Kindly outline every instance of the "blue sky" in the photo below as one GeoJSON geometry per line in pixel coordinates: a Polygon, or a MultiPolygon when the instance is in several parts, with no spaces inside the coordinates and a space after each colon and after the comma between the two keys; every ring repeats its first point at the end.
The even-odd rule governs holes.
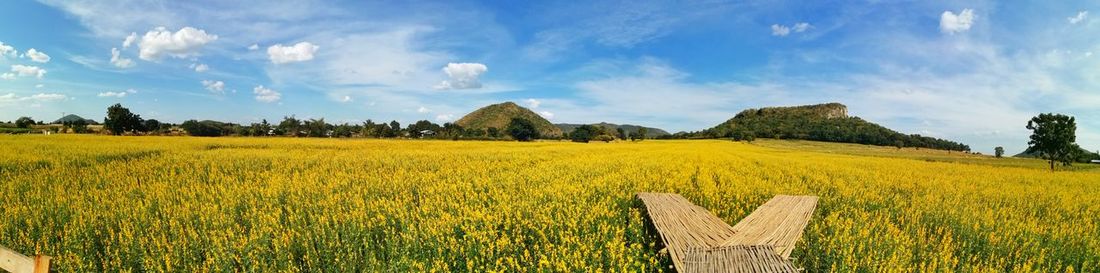
{"type": "Polygon", "coordinates": [[[1100,4],[1089,1],[508,1],[373,2],[359,1],[40,1],[14,0],[0,3],[0,121],[25,116],[52,121],[67,112],[101,120],[108,105],[119,102],[144,117],[177,123],[187,119],[211,119],[244,123],[293,115],[335,122],[396,119],[404,124],[423,119],[444,123],[486,104],[510,100],[525,105],[555,122],[582,123],[606,121],[654,126],[673,131],[705,129],[723,121],[745,108],[835,102],[849,105],[849,113],[906,133],[917,133],[960,141],[988,154],[997,145],[1014,154],[1027,146],[1026,120],[1040,112],[1066,113],[1078,117],[1078,142],[1090,150],[1100,149],[1100,55],[1100,24],[1089,11],[1100,10],[1100,4]]]}

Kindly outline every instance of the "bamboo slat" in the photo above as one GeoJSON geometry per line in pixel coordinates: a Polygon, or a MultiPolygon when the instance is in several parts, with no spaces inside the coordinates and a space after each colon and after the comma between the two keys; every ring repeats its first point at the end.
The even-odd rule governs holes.
{"type": "Polygon", "coordinates": [[[770,200],[733,227],[703,208],[695,205],[678,194],[664,193],[638,193],[637,198],[642,201],[646,212],[661,238],[678,272],[798,272],[787,259],[816,207],[817,197],[780,195],[770,200]]]}

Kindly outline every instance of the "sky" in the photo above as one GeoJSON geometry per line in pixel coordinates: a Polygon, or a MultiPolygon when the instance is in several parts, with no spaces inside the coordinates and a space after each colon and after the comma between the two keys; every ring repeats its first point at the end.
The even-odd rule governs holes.
{"type": "Polygon", "coordinates": [[[101,120],[108,106],[118,102],[144,118],[172,122],[208,119],[241,123],[281,120],[285,116],[322,118],[331,123],[399,120],[403,125],[418,120],[450,122],[484,105],[506,101],[517,102],[556,123],[614,122],[658,127],[671,132],[703,130],[720,123],[746,108],[839,102],[848,106],[850,114],[896,130],[960,141],[985,154],[1002,145],[1010,155],[1027,148],[1027,120],[1040,113],[1062,113],[1077,117],[1077,142],[1089,150],[1100,150],[1100,55],[1100,13],[1100,1],[606,1],[192,1],[0,0],[0,121],[25,116],[50,122],[68,113],[101,120]]]}

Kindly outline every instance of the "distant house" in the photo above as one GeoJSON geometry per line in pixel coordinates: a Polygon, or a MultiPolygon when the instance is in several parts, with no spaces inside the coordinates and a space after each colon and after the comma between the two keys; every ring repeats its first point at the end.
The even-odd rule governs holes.
{"type": "Polygon", "coordinates": [[[1089,163],[1094,164],[1100,164],[1100,160],[1090,160],[1089,163]]]}
{"type": "Polygon", "coordinates": [[[431,136],[435,135],[435,132],[431,130],[422,130],[419,132],[421,137],[422,138],[426,136],[431,136]]]}

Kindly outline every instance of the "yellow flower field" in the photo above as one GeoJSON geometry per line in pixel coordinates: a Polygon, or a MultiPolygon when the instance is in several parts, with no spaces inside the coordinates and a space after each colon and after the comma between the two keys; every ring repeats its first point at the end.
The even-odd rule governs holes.
{"type": "Polygon", "coordinates": [[[795,254],[795,264],[810,271],[973,272],[1028,271],[1047,272],[1100,271],[1100,172],[1086,170],[1051,172],[1039,164],[998,165],[997,159],[968,157],[959,161],[824,152],[790,148],[779,141],[751,144],[722,141],[655,141],[581,144],[562,142],[500,142],[333,139],[55,136],[2,136],[0,141],[0,244],[26,254],[52,255],[58,272],[172,271],[321,272],[563,272],[635,272],[668,270],[631,196],[640,191],[676,192],[733,224],[776,194],[813,194],[822,198],[795,254]]]}

